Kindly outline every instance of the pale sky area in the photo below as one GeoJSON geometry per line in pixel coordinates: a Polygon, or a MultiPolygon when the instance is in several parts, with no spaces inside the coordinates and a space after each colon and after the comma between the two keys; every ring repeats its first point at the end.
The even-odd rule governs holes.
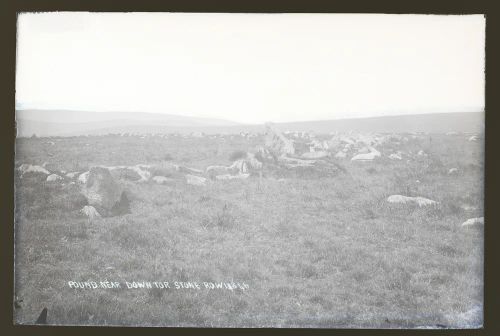
{"type": "Polygon", "coordinates": [[[484,65],[485,19],[483,15],[455,16],[420,15],[288,14],[76,13],[20,14],[18,23],[16,107],[28,109],[68,109],[90,111],[114,111],[155,112],[180,115],[219,118],[248,123],[298,121],[441,112],[478,112],[484,110],[484,65]]]}

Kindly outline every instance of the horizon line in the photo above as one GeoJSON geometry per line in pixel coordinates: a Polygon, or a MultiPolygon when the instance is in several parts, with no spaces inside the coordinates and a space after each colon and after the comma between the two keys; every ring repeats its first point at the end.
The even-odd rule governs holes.
{"type": "MultiPolygon", "coordinates": [[[[315,122],[339,120],[366,119],[373,118],[396,117],[413,116],[446,114],[459,113],[485,113],[485,109],[477,111],[460,111],[438,112],[415,113],[399,114],[389,114],[366,116],[359,116],[345,117],[326,119],[293,120],[291,121],[265,121],[254,123],[243,122],[217,117],[193,116],[158,112],[136,111],[101,110],[85,110],[57,108],[52,109],[46,108],[15,108],[15,111],[25,111],[29,110],[40,111],[68,111],[73,112],[102,113],[137,113],[152,114],[168,116],[214,120],[219,120],[228,122],[232,122],[239,125],[232,125],[226,127],[248,125],[246,126],[259,125],[264,125],[269,123],[278,124],[296,123],[315,122]]],[[[124,120],[122,119],[109,119],[106,121],[119,120],[124,120]]],[[[21,119],[35,121],[34,119],[20,118],[21,119]]],[[[69,122],[60,122],[64,124],[69,122]]]]}

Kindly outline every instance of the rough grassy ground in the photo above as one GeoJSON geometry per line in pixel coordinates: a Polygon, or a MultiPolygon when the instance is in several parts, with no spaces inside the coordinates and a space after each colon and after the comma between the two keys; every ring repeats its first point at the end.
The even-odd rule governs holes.
{"type": "MultiPolygon", "coordinates": [[[[480,326],[481,316],[469,317],[471,311],[483,304],[483,231],[481,227],[460,227],[467,218],[483,216],[483,146],[481,142],[468,142],[466,136],[423,135],[399,145],[391,144],[379,149],[386,158],[393,150],[412,151],[424,150],[429,156],[394,161],[383,158],[375,162],[335,161],[345,170],[332,173],[312,170],[298,174],[284,171],[244,180],[220,181],[199,188],[177,180],[165,185],[121,181],[130,193],[132,213],[119,217],[105,218],[90,222],[77,212],[84,204],[76,187],[53,184],[31,178],[16,179],[16,296],[24,301],[14,315],[15,323],[32,324],[44,306],[49,308],[49,323],[76,325],[122,325],[280,327],[374,327],[393,328],[443,325],[449,327],[480,326]],[[249,285],[248,290],[70,289],[66,283],[70,281],[207,281],[243,282],[249,285]],[[386,198],[392,194],[426,197],[441,202],[435,207],[387,204],[386,198]],[[457,175],[447,175],[452,166],[460,169],[457,175]]],[[[167,160],[202,169],[210,164],[228,164],[232,151],[250,149],[263,142],[258,138],[249,140],[239,137],[220,139],[150,138],[107,136],[95,137],[17,139],[16,163],[47,164],[49,170],[83,171],[94,165],[131,165],[141,163],[157,163],[167,160]]]]}

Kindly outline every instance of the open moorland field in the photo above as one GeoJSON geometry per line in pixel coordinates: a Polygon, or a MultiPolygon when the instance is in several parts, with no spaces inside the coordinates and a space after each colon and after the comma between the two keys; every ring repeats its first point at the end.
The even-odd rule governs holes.
{"type": "Polygon", "coordinates": [[[64,172],[84,172],[95,166],[107,166],[144,164],[161,166],[167,162],[202,170],[211,165],[230,165],[236,151],[251,151],[264,141],[262,136],[178,137],[103,136],[56,138],[20,138],[16,140],[15,289],[18,302],[14,318],[16,323],[33,324],[43,307],[48,307],[48,323],[71,325],[123,325],[246,327],[314,327],[337,328],[360,327],[404,328],[433,327],[479,327],[482,323],[483,279],[483,225],[461,226],[468,218],[483,217],[483,140],[469,141],[468,134],[405,135],[404,141],[389,141],[376,148],[382,155],[373,161],[361,162],[330,156],[323,160],[328,164],[293,168],[263,163],[262,174],[253,174],[246,179],[208,180],[206,185],[188,185],[181,172],[169,174],[167,183],[139,182],[124,178],[118,182],[126,190],[130,203],[130,212],[117,216],[89,219],[79,212],[87,203],[74,179],[65,176],[64,172]],[[229,289],[175,289],[175,282],[240,283],[249,287],[229,289]],[[63,180],[48,183],[44,174],[27,174],[21,178],[17,168],[22,164],[44,165],[47,170],[63,176],[63,180]],[[394,194],[424,197],[440,203],[428,206],[388,203],[387,197],[394,194]],[[122,288],[73,289],[68,287],[68,281],[106,281],[122,283],[122,288]],[[171,289],[126,288],[123,284],[134,281],[169,281],[171,289]],[[401,150],[402,160],[391,160],[388,155],[401,150]]]}

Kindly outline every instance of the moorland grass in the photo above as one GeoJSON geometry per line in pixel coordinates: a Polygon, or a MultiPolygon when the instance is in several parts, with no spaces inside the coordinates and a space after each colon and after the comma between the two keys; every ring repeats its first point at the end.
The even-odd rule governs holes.
{"type": "MultiPolygon", "coordinates": [[[[170,172],[173,182],[164,185],[121,181],[129,196],[131,213],[89,221],[77,211],[86,203],[75,188],[45,182],[43,176],[16,178],[16,254],[15,295],[23,299],[22,308],[15,310],[15,323],[32,324],[43,307],[49,308],[49,323],[75,325],[121,325],[248,327],[372,327],[397,328],[442,325],[463,328],[462,314],[482,304],[483,232],[480,227],[463,228],[460,224],[468,218],[483,216],[483,152],[480,143],[466,142],[466,137],[451,137],[434,135],[431,142],[426,135],[399,145],[389,143],[380,149],[385,157],[373,162],[351,162],[347,160],[333,160],[337,168],[299,171],[270,166],[264,167],[263,179],[253,175],[247,180],[211,181],[204,187],[188,185],[174,173],[170,172]],[[249,290],[207,290],[111,289],[75,290],[66,286],[69,280],[82,281],[231,281],[248,283],[249,290]],[[438,205],[429,207],[389,204],[385,199],[392,194],[426,197],[438,201],[438,205]],[[384,158],[395,150],[417,153],[422,148],[427,156],[411,156],[400,161],[384,158]],[[460,169],[457,175],[447,175],[452,166],[460,169]]],[[[94,165],[132,165],[142,163],[160,164],[166,160],[200,169],[212,164],[228,164],[232,153],[243,148],[255,148],[263,139],[217,139],[149,138],[108,136],[93,137],[54,138],[55,145],[47,145],[45,138],[17,139],[16,158],[17,163],[41,164],[47,161],[57,170],[84,171],[94,165]]]]}

